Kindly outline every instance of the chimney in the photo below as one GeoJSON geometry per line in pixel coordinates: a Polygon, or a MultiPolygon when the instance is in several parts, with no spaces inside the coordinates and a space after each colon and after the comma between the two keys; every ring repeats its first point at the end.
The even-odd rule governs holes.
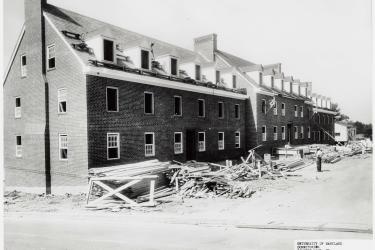
{"type": "Polygon", "coordinates": [[[217,49],[217,36],[215,33],[200,37],[194,39],[194,51],[201,54],[202,56],[206,58],[210,61],[214,61],[215,60],[214,53],[217,49]]]}

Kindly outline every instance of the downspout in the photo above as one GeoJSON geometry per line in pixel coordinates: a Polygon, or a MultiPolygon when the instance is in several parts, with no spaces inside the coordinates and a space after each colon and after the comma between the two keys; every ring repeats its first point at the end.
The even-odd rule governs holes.
{"type": "Polygon", "coordinates": [[[44,6],[42,4],[41,17],[41,36],[42,42],[41,40],[42,48],[42,76],[44,81],[45,89],[45,120],[46,120],[44,137],[45,145],[45,174],[46,190],[46,194],[51,194],[51,171],[50,148],[50,140],[49,117],[49,86],[46,74],[46,48],[45,25],[45,19],[43,13],[43,8],[44,6]]]}

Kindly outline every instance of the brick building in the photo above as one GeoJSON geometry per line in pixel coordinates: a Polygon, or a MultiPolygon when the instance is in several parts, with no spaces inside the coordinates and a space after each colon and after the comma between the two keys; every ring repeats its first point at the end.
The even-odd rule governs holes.
{"type": "Polygon", "coordinates": [[[4,149],[5,182],[7,186],[32,186],[39,187],[70,186],[86,185],[88,168],[115,165],[149,159],[186,161],[191,159],[216,161],[226,159],[237,159],[252,147],[262,144],[259,153],[271,152],[275,148],[287,144],[297,145],[317,142],[330,143],[329,138],[323,130],[333,134],[333,114],[329,101],[321,96],[313,96],[310,84],[283,75],[280,64],[259,65],[218,50],[215,33],[194,39],[194,50],[188,50],[142,35],[48,4],[43,0],[26,0],[25,5],[25,22],[4,80],[4,149]]]}

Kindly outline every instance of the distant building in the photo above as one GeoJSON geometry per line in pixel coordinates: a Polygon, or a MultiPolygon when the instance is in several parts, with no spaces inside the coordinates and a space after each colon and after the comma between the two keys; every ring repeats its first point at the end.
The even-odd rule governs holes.
{"type": "Polygon", "coordinates": [[[335,130],[334,128],[335,134],[335,139],[337,142],[346,143],[349,141],[351,141],[355,140],[357,135],[356,132],[356,128],[352,123],[345,121],[339,121],[335,122],[335,130]]]}

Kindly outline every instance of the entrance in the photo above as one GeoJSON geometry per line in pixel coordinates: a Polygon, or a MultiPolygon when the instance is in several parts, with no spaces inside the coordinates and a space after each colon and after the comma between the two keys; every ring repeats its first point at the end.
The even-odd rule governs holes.
{"type": "Polygon", "coordinates": [[[186,160],[195,160],[196,158],[196,131],[193,129],[187,129],[186,132],[186,160]]]}

